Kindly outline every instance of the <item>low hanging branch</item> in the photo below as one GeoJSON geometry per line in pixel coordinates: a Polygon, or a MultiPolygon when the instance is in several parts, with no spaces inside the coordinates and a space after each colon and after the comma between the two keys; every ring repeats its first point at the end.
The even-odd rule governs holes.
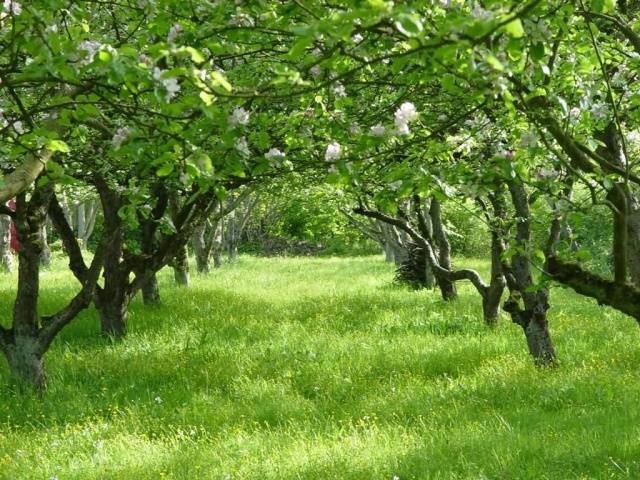
{"type": "Polygon", "coordinates": [[[484,298],[487,294],[489,287],[482,279],[478,272],[470,269],[465,269],[453,271],[444,268],[439,264],[432,247],[430,243],[423,237],[405,220],[392,217],[381,212],[367,209],[363,207],[359,207],[354,210],[354,212],[368,217],[380,220],[391,225],[393,225],[406,232],[419,246],[425,250],[429,262],[434,274],[450,281],[469,280],[484,298]]]}
{"type": "Polygon", "coordinates": [[[593,298],[601,305],[608,305],[634,318],[640,324],[640,290],[632,285],[609,280],[584,270],[581,266],[576,263],[564,261],[554,256],[547,259],[547,272],[557,281],[570,287],[579,294],[593,298]]]}

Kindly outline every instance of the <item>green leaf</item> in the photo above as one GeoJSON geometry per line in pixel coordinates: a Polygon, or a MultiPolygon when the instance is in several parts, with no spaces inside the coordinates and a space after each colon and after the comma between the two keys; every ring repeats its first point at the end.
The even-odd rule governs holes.
{"type": "Polygon", "coordinates": [[[71,152],[69,147],[64,141],[60,140],[49,140],[47,144],[47,148],[52,152],[58,152],[67,153],[71,152]]]}
{"type": "Polygon", "coordinates": [[[521,21],[518,17],[512,21],[508,23],[504,26],[505,31],[513,37],[516,38],[520,38],[524,36],[524,29],[521,21]]]}
{"type": "Polygon", "coordinates": [[[405,14],[400,14],[394,24],[397,30],[404,35],[410,38],[418,36],[423,30],[423,26],[418,16],[405,14]]]}
{"type": "Polygon", "coordinates": [[[199,95],[199,96],[206,105],[209,106],[212,104],[215,98],[214,96],[204,91],[201,91],[199,95]]]}
{"type": "Polygon", "coordinates": [[[166,164],[164,165],[156,171],[156,175],[159,177],[165,177],[172,173],[174,169],[174,164],[170,163],[172,164],[166,164]]]}
{"type": "Polygon", "coordinates": [[[499,71],[503,71],[504,67],[500,61],[494,56],[490,54],[488,54],[486,58],[487,63],[496,70],[499,71]]]}

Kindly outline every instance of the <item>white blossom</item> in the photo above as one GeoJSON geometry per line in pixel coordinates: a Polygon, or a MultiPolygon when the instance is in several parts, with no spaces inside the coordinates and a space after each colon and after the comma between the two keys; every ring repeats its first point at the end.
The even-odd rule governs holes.
{"type": "Polygon", "coordinates": [[[127,127],[122,127],[117,129],[112,139],[112,143],[114,150],[118,150],[126,140],[130,133],[130,129],[127,127]]]}
{"type": "Polygon", "coordinates": [[[318,65],[314,65],[310,70],[310,72],[313,77],[317,77],[321,75],[322,71],[321,67],[318,65]]]}
{"type": "Polygon", "coordinates": [[[272,160],[277,159],[281,159],[285,157],[285,153],[276,148],[272,148],[266,153],[265,154],[265,158],[272,160]]]}
{"type": "Polygon", "coordinates": [[[325,161],[330,162],[334,161],[339,159],[341,155],[341,145],[336,142],[331,142],[327,147],[325,153],[325,161]]]}
{"type": "Polygon", "coordinates": [[[86,40],[81,42],[78,47],[80,51],[85,51],[85,57],[79,62],[83,65],[87,65],[91,64],[94,60],[95,56],[100,50],[102,48],[102,44],[99,42],[90,40],[86,40]]]}
{"type": "Polygon", "coordinates": [[[20,4],[14,0],[4,0],[3,5],[3,9],[6,13],[14,15],[18,15],[22,12],[22,8],[21,4],[20,4]]]}
{"type": "Polygon", "coordinates": [[[362,35],[359,32],[352,37],[352,41],[357,44],[361,43],[364,39],[362,35]]]}
{"type": "Polygon", "coordinates": [[[234,146],[237,151],[244,156],[250,156],[251,154],[247,140],[245,136],[239,137],[236,141],[234,146]]]}
{"type": "Polygon", "coordinates": [[[383,137],[386,133],[386,129],[383,125],[379,124],[378,124],[371,127],[370,130],[371,135],[377,137],[383,137]]]}
{"type": "Polygon", "coordinates": [[[418,114],[414,104],[410,102],[405,102],[395,111],[395,122],[397,130],[397,135],[404,135],[409,134],[409,123],[413,122],[418,118],[418,114]]]}
{"type": "Polygon", "coordinates": [[[180,24],[176,24],[171,27],[167,36],[167,42],[171,44],[175,43],[175,41],[178,36],[181,32],[182,31],[182,27],[180,24]]]}
{"type": "Polygon", "coordinates": [[[154,402],[158,404],[161,404],[163,402],[160,396],[157,396],[154,398],[154,402]]]}
{"type": "Polygon", "coordinates": [[[166,95],[165,100],[168,102],[179,92],[181,88],[178,83],[178,79],[174,77],[164,78],[163,77],[165,70],[162,70],[155,66],[153,73],[153,78],[157,81],[161,82],[166,91],[166,95]]]}
{"type": "Polygon", "coordinates": [[[20,135],[21,135],[24,133],[24,129],[22,121],[17,121],[12,124],[13,129],[20,135]]]}
{"type": "Polygon", "coordinates": [[[609,117],[609,106],[604,103],[594,103],[590,110],[595,120],[599,121],[605,119],[609,117]]]}
{"type": "Polygon", "coordinates": [[[338,97],[346,97],[347,95],[345,87],[341,83],[337,83],[334,87],[334,92],[337,98],[338,97]]]}
{"type": "Polygon", "coordinates": [[[138,57],[138,62],[150,67],[153,65],[153,60],[147,55],[143,53],[141,53],[138,57]]]}
{"type": "Polygon", "coordinates": [[[236,107],[233,111],[229,118],[229,122],[232,126],[243,125],[247,125],[249,121],[250,114],[242,107],[236,107]]]}

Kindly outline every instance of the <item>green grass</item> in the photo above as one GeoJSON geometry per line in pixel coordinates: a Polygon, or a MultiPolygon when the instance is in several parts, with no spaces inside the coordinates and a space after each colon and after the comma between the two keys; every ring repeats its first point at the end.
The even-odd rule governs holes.
{"type": "MultiPolygon", "coordinates": [[[[461,299],[445,305],[435,292],[416,292],[391,285],[393,269],[377,257],[350,259],[260,259],[243,257],[238,263],[194,280],[189,290],[173,286],[170,270],[161,272],[162,307],[147,308],[137,298],[132,305],[128,338],[115,343],[99,338],[95,311],[88,310],[61,334],[46,357],[50,389],[43,398],[8,388],[6,364],[0,363],[0,479],[317,479],[499,479],[640,478],[640,350],[637,325],[630,319],[559,288],[552,292],[551,328],[561,362],[555,370],[539,370],[532,366],[521,331],[505,317],[495,330],[482,325],[479,300],[469,285],[461,286],[461,299]]],[[[42,275],[42,313],[63,305],[77,287],[62,265],[42,275]]],[[[8,319],[12,306],[15,277],[0,278],[0,318],[8,319]]]]}

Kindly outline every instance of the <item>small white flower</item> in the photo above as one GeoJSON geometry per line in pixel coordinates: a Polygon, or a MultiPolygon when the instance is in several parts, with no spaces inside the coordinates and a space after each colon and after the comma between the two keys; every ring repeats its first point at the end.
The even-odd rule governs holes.
{"type": "Polygon", "coordinates": [[[79,61],[83,65],[87,65],[91,64],[94,60],[95,56],[100,50],[102,48],[102,44],[100,42],[88,40],[85,40],[79,44],[78,49],[81,51],[85,52],[85,57],[79,61]]]}
{"type": "Polygon", "coordinates": [[[285,153],[276,148],[272,148],[266,153],[265,154],[265,158],[272,160],[277,159],[281,159],[285,157],[285,153]]]}
{"type": "Polygon", "coordinates": [[[339,159],[341,155],[341,145],[336,142],[331,142],[327,147],[325,153],[325,161],[330,162],[334,161],[339,159]]]}
{"type": "Polygon", "coordinates": [[[313,77],[317,77],[321,75],[322,71],[321,67],[318,65],[314,65],[310,70],[310,72],[313,77]]]}
{"type": "Polygon", "coordinates": [[[398,123],[398,121],[396,121],[396,134],[399,135],[406,135],[410,134],[410,132],[409,127],[407,123],[398,123]]]}
{"type": "Polygon", "coordinates": [[[122,127],[117,130],[112,139],[112,143],[114,150],[118,150],[126,140],[130,133],[130,129],[127,127],[122,127]]]}
{"type": "Polygon", "coordinates": [[[22,11],[22,7],[19,3],[14,0],[4,0],[3,7],[4,11],[10,14],[15,15],[19,15],[22,11]]]}
{"type": "Polygon", "coordinates": [[[596,103],[592,105],[590,110],[593,116],[597,120],[603,120],[609,117],[609,106],[603,103],[596,103]]]}
{"type": "Polygon", "coordinates": [[[163,401],[160,396],[156,396],[154,399],[154,402],[157,404],[161,404],[163,401]]]}
{"type": "Polygon", "coordinates": [[[176,24],[171,27],[167,36],[167,42],[171,44],[175,43],[175,41],[178,36],[181,32],[182,31],[182,27],[180,24],[176,24]]]}
{"type": "Polygon", "coordinates": [[[247,125],[249,121],[250,114],[242,107],[236,107],[233,111],[229,118],[229,122],[232,126],[243,125],[247,125]]]}
{"type": "Polygon", "coordinates": [[[337,83],[334,87],[334,92],[336,96],[337,97],[346,97],[347,95],[344,85],[337,83]]]}
{"type": "Polygon", "coordinates": [[[378,124],[371,127],[370,130],[371,135],[377,137],[381,137],[385,136],[386,132],[386,128],[382,125],[378,124]]]}
{"type": "Polygon", "coordinates": [[[358,33],[352,37],[352,41],[356,44],[357,44],[361,43],[364,39],[362,35],[358,33]]]}
{"type": "Polygon", "coordinates": [[[150,67],[153,65],[153,60],[147,55],[143,53],[138,56],[138,62],[147,66],[150,67]]]}
{"type": "Polygon", "coordinates": [[[155,67],[153,71],[153,78],[157,81],[161,82],[166,91],[166,95],[165,99],[168,103],[181,89],[181,88],[178,82],[178,79],[174,77],[166,78],[163,77],[165,70],[162,70],[157,67],[155,67]]]}
{"type": "Polygon", "coordinates": [[[418,118],[418,114],[416,108],[414,104],[410,102],[404,102],[398,109],[395,113],[396,120],[402,120],[403,123],[409,123],[414,121],[418,118]]]}
{"type": "Polygon", "coordinates": [[[12,124],[13,129],[20,135],[21,135],[24,133],[24,129],[22,121],[17,121],[12,124]]]}
{"type": "Polygon", "coordinates": [[[251,154],[247,140],[245,136],[242,136],[236,140],[234,147],[241,155],[246,156],[250,156],[251,154]]]}

